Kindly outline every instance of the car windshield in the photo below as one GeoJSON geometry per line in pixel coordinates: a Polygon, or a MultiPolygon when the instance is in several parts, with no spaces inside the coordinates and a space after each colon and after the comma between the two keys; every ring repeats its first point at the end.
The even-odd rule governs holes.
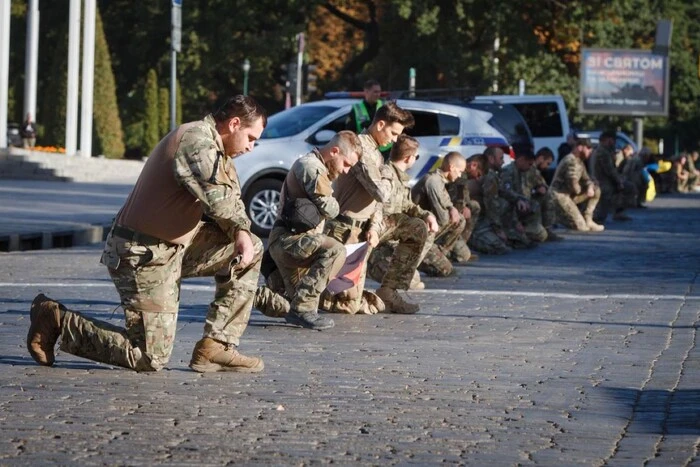
{"type": "Polygon", "coordinates": [[[275,114],[269,117],[267,125],[261,136],[261,139],[269,139],[293,136],[303,131],[326,116],[338,109],[338,107],[330,106],[299,106],[291,108],[275,114]]]}

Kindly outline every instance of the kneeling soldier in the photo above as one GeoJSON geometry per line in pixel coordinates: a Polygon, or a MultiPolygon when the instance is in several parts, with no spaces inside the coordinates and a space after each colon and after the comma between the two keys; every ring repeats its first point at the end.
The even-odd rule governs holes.
{"type": "Polygon", "coordinates": [[[184,124],[168,134],[152,151],[134,188],[119,213],[107,238],[101,262],[106,266],[120,296],[125,316],[125,328],[87,317],[41,295],[36,297],[31,309],[31,324],[27,338],[28,351],[39,364],[50,366],[54,363],[54,345],[61,336],[61,350],[74,355],[139,371],[157,371],[168,363],[174,344],[179,304],[181,278],[191,276],[215,276],[216,293],[207,313],[203,337],[195,346],[189,366],[197,372],[223,371],[258,372],[264,368],[262,359],[242,355],[235,349],[247,325],[255,298],[263,249],[261,240],[249,232],[250,222],[246,216],[237,175],[231,159],[251,150],[266,124],[265,110],[250,97],[237,96],[228,100],[219,110],[199,121],[184,124]],[[211,222],[201,222],[204,214],[211,222]]]}
{"type": "Polygon", "coordinates": [[[380,170],[384,179],[389,181],[391,185],[389,199],[383,206],[384,222],[387,227],[380,239],[378,247],[370,255],[368,267],[369,276],[383,284],[395,285],[395,288],[407,288],[421,260],[432,243],[433,234],[438,231],[438,225],[434,215],[412,202],[409,183],[410,177],[407,172],[419,157],[417,153],[419,142],[413,137],[401,134],[391,150],[389,163],[382,166],[380,170]],[[394,237],[402,238],[407,240],[394,245],[394,237]],[[414,254],[419,248],[412,247],[415,243],[421,246],[419,255],[414,254]]]}
{"type": "Polygon", "coordinates": [[[357,136],[351,131],[341,131],[321,149],[315,149],[295,162],[286,178],[282,189],[280,203],[282,209],[269,238],[269,252],[276,265],[283,280],[287,295],[291,302],[291,308],[285,317],[287,322],[307,328],[320,330],[334,327],[334,320],[318,315],[319,298],[331,278],[339,272],[345,261],[345,248],[343,244],[323,233],[325,220],[337,217],[340,207],[334,197],[331,182],[341,174],[347,173],[357,162],[362,149],[357,136]],[[320,213],[319,224],[306,231],[282,219],[282,211],[286,211],[291,203],[299,199],[309,199],[320,213]]]}
{"type": "MultiPolygon", "coordinates": [[[[466,226],[466,221],[462,214],[455,208],[446,187],[448,183],[453,183],[461,177],[466,167],[466,161],[460,153],[454,151],[447,154],[444,158],[440,169],[426,175],[420,179],[412,189],[412,200],[422,208],[431,212],[436,216],[439,228],[434,240],[435,244],[445,257],[449,258],[454,247],[459,242],[461,249],[469,250],[461,236],[466,226]]],[[[440,268],[433,264],[432,255],[427,255],[420,267],[421,271],[434,275],[440,268]]],[[[468,261],[468,255],[460,257],[464,262],[468,261]]]]}
{"type": "MultiPolygon", "coordinates": [[[[357,243],[365,239],[371,247],[376,247],[384,232],[382,204],[389,201],[390,187],[389,181],[383,178],[380,172],[384,160],[378,148],[395,142],[404,129],[412,127],[414,123],[413,115],[391,101],[378,109],[370,127],[358,136],[362,145],[361,161],[346,174],[339,177],[336,183],[334,196],[338,199],[341,214],[327,224],[326,231],[332,237],[346,244],[357,243]]],[[[396,291],[400,288],[407,289],[409,284],[383,283],[375,294],[364,290],[367,263],[365,260],[358,284],[349,290],[333,296],[325,295],[322,301],[324,310],[351,314],[362,313],[371,314],[381,311],[400,313],[416,313],[419,309],[418,305],[406,302],[396,291]]],[[[410,247],[418,249],[417,255],[420,255],[421,245],[416,244],[410,247]]],[[[397,237],[400,243],[406,239],[397,237]]]]}

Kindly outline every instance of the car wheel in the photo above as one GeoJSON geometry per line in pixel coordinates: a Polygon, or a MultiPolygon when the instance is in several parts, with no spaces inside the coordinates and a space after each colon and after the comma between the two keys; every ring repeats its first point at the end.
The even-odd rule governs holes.
{"type": "Polygon", "coordinates": [[[248,215],[251,220],[251,231],[255,234],[262,237],[267,237],[271,230],[276,219],[280,198],[280,194],[283,182],[275,179],[263,179],[253,183],[247,191],[244,201],[248,215]]]}

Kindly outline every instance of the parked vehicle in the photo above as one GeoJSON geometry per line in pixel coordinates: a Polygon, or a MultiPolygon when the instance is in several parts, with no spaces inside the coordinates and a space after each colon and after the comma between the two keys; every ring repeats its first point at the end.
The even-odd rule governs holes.
{"type": "MultiPolygon", "coordinates": [[[[476,96],[474,102],[495,100],[499,102],[511,104],[522,114],[533,137],[535,152],[544,147],[548,147],[556,154],[559,146],[566,142],[566,138],[570,131],[570,128],[567,111],[563,98],[559,95],[495,95],[491,96],[476,96]]],[[[551,167],[555,167],[557,162],[556,157],[551,167]]]]}
{"type": "MultiPolygon", "coordinates": [[[[502,133],[506,138],[514,151],[510,156],[523,152],[534,152],[534,142],[527,123],[521,114],[513,105],[483,96],[477,102],[469,90],[461,89],[426,89],[414,91],[414,99],[457,105],[484,111],[491,113],[488,123],[502,133]]],[[[408,91],[398,91],[394,93],[400,98],[405,98],[412,94],[408,91]]],[[[506,163],[510,162],[509,158],[506,163]]]]}
{"type": "Polygon", "coordinates": [[[467,107],[485,111],[491,113],[492,117],[487,122],[493,126],[505,135],[514,150],[515,154],[535,152],[533,137],[529,128],[524,118],[520,113],[513,105],[501,102],[497,100],[488,101],[484,99],[479,101],[472,100],[465,103],[467,107]]]}
{"type": "MultiPolygon", "coordinates": [[[[252,222],[252,230],[263,237],[268,234],[276,217],[280,190],[284,179],[293,162],[316,146],[328,143],[335,133],[345,128],[345,121],[357,99],[331,99],[309,103],[294,107],[270,116],[267,127],[252,152],[233,159],[242,185],[243,199],[252,222]]],[[[491,113],[454,105],[414,100],[397,100],[398,105],[412,112],[416,122],[415,127],[405,132],[420,140],[419,161],[409,172],[413,181],[441,164],[441,159],[448,151],[459,151],[466,157],[482,152],[489,146],[501,146],[508,155],[512,155],[512,150],[503,134],[488,123],[491,113]]]]}

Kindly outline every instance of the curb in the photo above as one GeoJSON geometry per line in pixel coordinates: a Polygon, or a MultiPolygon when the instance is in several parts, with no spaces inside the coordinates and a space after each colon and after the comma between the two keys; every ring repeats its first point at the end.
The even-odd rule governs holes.
{"type": "Polygon", "coordinates": [[[5,234],[0,236],[0,252],[7,252],[63,248],[101,243],[105,240],[111,226],[111,222],[98,225],[87,225],[68,230],[62,230],[5,234]]]}

